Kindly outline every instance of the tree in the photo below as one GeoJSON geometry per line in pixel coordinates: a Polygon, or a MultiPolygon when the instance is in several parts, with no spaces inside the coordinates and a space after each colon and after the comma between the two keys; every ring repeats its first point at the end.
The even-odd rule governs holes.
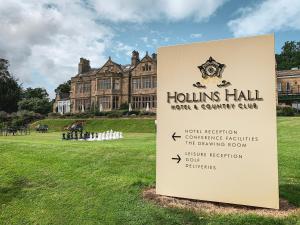
{"type": "Polygon", "coordinates": [[[44,115],[50,112],[51,112],[52,104],[48,97],[49,96],[47,92],[44,88],[30,88],[30,87],[23,91],[22,98],[23,96],[22,100],[18,102],[18,109],[21,110],[26,110],[31,111],[37,113],[44,114],[44,115]]]}
{"type": "Polygon", "coordinates": [[[8,60],[0,58],[0,111],[4,111],[9,113],[17,111],[18,107],[18,105],[17,104],[21,97],[21,86],[22,85],[18,84],[18,80],[13,77],[9,72],[8,67],[9,69],[9,64],[8,60]]]}
{"type": "Polygon", "coordinates": [[[26,110],[31,111],[45,115],[46,114],[50,112],[51,112],[52,104],[49,100],[48,98],[31,98],[25,99],[25,98],[18,102],[19,111],[20,110],[26,110]]]}
{"type": "Polygon", "coordinates": [[[65,94],[69,94],[69,93],[71,89],[71,80],[68,80],[68,81],[61,84],[55,89],[55,93],[58,94],[64,93],[65,94]]]}
{"type": "Polygon", "coordinates": [[[23,91],[23,95],[22,97],[26,99],[35,98],[43,99],[44,98],[48,98],[49,95],[48,95],[47,91],[43,88],[29,88],[31,87],[27,88],[27,89],[23,91]]]}
{"type": "Polygon", "coordinates": [[[294,67],[299,67],[300,65],[300,42],[291,41],[287,41],[282,48],[282,50],[280,54],[276,54],[277,68],[279,70],[288,70],[294,67]]]}

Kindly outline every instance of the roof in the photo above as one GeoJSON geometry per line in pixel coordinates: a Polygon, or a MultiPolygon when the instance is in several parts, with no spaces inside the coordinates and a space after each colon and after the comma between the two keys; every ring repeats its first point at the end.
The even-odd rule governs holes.
{"type": "Polygon", "coordinates": [[[117,63],[113,61],[112,60],[110,56],[109,58],[101,68],[100,67],[98,71],[106,72],[101,70],[107,66],[112,65],[113,65],[118,68],[121,72],[123,71],[122,66],[122,65],[117,63]]]}
{"type": "MultiPolygon", "coordinates": [[[[109,59],[105,62],[103,66],[99,68],[92,68],[88,71],[84,73],[78,74],[74,77],[92,76],[97,74],[97,72],[100,72],[102,68],[108,65],[108,64],[112,64],[116,66],[118,68],[123,72],[128,72],[134,69],[137,66],[130,65],[132,64],[128,64],[122,65],[117,63],[113,61],[112,60],[110,56],[109,59]]],[[[142,62],[149,61],[157,62],[156,61],[156,57],[155,59],[148,55],[148,51],[145,56],[140,60],[138,64],[142,62]]],[[[156,53],[154,53],[151,55],[155,54],[156,56],[156,53]]]]}
{"type": "Polygon", "coordinates": [[[131,70],[135,67],[130,64],[125,64],[127,65],[123,65],[121,66],[123,71],[126,72],[131,70]]]}
{"type": "Polygon", "coordinates": [[[88,72],[87,72],[75,75],[77,76],[75,77],[79,77],[86,76],[95,75],[96,73],[99,69],[95,68],[90,69],[88,72]]]}
{"type": "Polygon", "coordinates": [[[285,70],[277,71],[276,73],[277,77],[296,77],[300,76],[300,69],[296,69],[298,70],[285,70]]]}

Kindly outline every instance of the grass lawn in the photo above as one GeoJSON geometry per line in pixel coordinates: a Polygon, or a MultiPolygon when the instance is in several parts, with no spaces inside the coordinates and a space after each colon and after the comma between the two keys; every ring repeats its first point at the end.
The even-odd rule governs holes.
{"type": "MultiPolygon", "coordinates": [[[[82,142],[60,141],[61,134],[57,132],[52,132],[45,134],[33,133],[29,136],[7,137],[0,137],[0,224],[121,224],[213,224],[296,224],[300,224],[300,214],[282,219],[236,214],[226,216],[200,213],[177,209],[166,209],[144,201],[141,197],[142,188],[155,184],[155,137],[153,120],[142,121],[136,120],[128,122],[120,122],[119,128],[126,130],[125,138],[121,140],[102,142],[82,142]],[[131,125],[138,128],[132,130],[131,125]],[[132,133],[133,130],[140,133],[132,133]],[[153,126],[148,128],[147,124],[153,126]]],[[[280,192],[280,196],[288,200],[295,205],[300,206],[300,118],[278,118],[280,192]]],[[[100,123],[91,120],[89,124],[100,123]]],[[[119,127],[114,120],[114,128],[119,127]]]]}
{"type": "Polygon", "coordinates": [[[37,124],[47,124],[49,127],[49,131],[63,131],[63,128],[77,121],[83,121],[85,128],[89,131],[96,131],[100,132],[112,129],[124,132],[137,133],[155,133],[155,126],[154,119],[144,118],[127,118],[125,119],[46,119],[33,123],[31,126],[32,130],[37,124]]]}

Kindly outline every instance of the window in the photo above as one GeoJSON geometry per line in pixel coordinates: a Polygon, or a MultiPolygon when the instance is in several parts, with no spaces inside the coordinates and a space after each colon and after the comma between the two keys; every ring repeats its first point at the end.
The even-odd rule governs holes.
{"type": "Polygon", "coordinates": [[[153,84],[152,82],[152,87],[155,88],[157,87],[157,77],[153,77],[152,80],[153,84]]]}
{"type": "Polygon", "coordinates": [[[142,88],[151,88],[151,78],[149,77],[146,77],[142,78],[142,88]]]}
{"type": "Polygon", "coordinates": [[[133,79],[132,80],[132,90],[140,89],[141,85],[141,81],[140,78],[135,78],[133,79]]]}
{"type": "Polygon", "coordinates": [[[89,83],[84,83],[83,86],[83,93],[87,93],[91,91],[91,84],[89,83]]]}
{"type": "Polygon", "coordinates": [[[115,90],[119,90],[120,88],[120,79],[114,79],[113,82],[113,89],[115,90]]]}
{"type": "Polygon", "coordinates": [[[156,96],[152,95],[147,95],[145,96],[133,96],[132,99],[132,107],[135,109],[143,109],[147,108],[147,104],[149,108],[156,108],[156,96]]]}
{"type": "Polygon", "coordinates": [[[132,107],[135,109],[139,109],[140,107],[140,97],[139,96],[136,96],[132,97],[132,107]]]}
{"type": "Polygon", "coordinates": [[[144,64],[144,66],[142,66],[142,70],[145,71],[151,71],[151,65],[149,64],[144,64]]]}
{"type": "Polygon", "coordinates": [[[81,93],[81,84],[77,83],[76,86],[76,93],[81,93]]]}
{"type": "Polygon", "coordinates": [[[97,82],[99,82],[98,85],[100,89],[111,89],[111,79],[102,79],[97,82]]]}
{"type": "Polygon", "coordinates": [[[77,83],[76,86],[76,93],[87,93],[91,91],[91,84],[90,82],[87,82],[83,83],[77,83]]]}
{"type": "Polygon", "coordinates": [[[88,99],[76,99],[75,106],[76,110],[81,112],[84,111],[89,110],[90,108],[90,100],[88,99]]]}
{"type": "Polygon", "coordinates": [[[103,96],[99,97],[99,106],[102,105],[102,108],[105,109],[110,109],[111,107],[111,100],[110,96],[103,96]]]}
{"type": "Polygon", "coordinates": [[[119,107],[119,97],[117,96],[113,96],[113,97],[112,101],[113,99],[112,104],[112,109],[118,109],[119,107]]]}
{"type": "Polygon", "coordinates": [[[151,96],[151,102],[149,103],[151,103],[150,107],[152,108],[156,108],[157,103],[156,96],[151,96]]]}
{"type": "Polygon", "coordinates": [[[286,84],[286,91],[289,92],[290,92],[290,83],[288,81],[286,84]]]}
{"type": "Polygon", "coordinates": [[[277,85],[278,92],[281,92],[282,90],[282,86],[281,82],[278,82],[277,85]]]}

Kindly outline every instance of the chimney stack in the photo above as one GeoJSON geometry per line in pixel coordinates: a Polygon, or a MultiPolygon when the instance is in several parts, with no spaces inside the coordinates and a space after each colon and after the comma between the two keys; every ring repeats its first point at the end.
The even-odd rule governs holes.
{"type": "Polygon", "coordinates": [[[80,61],[78,65],[78,74],[81,74],[87,72],[91,69],[90,66],[90,61],[84,58],[80,58],[80,61]]]}
{"type": "Polygon", "coordinates": [[[135,50],[132,52],[131,63],[132,64],[130,65],[135,66],[140,62],[139,56],[139,52],[135,50]]]}
{"type": "Polygon", "coordinates": [[[157,59],[157,54],[155,53],[152,54],[152,58],[155,62],[157,59]]]}

